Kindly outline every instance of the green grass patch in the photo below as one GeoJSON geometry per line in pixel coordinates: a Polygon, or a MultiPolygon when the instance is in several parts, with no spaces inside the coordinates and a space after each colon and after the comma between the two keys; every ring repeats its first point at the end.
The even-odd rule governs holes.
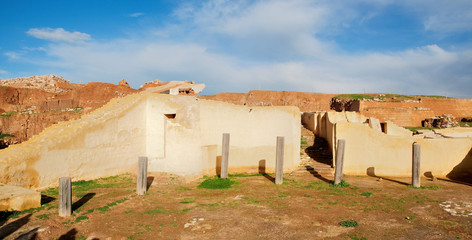
{"type": "Polygon", "coordinates": [[[0,116],[3,117],[11,117],[13,113],[14,114],[16,112],[2,112],[4,113],[0,113],[0,116]]]}
{"type": "Polygon", "coordinates": [[[183,186],[180,186],[176,188],[176,190],[181,191],[188,191],[192,190],[192,188],[183,186]]]}
{"type": "Polygon", "coordinates": [[[14,135],[10,134],[0,134],[0,139],[2,139],[6,137],[14,137],[14,135]]]}
{"type": "Polygon", "coordinates": [[[417,132],[417,130],[430,130],[439,129],[435,127],[404,127],[404,128],[413,132],[417,132]]]}
{"type": "Polygon", "coordinates": [[[353,240],[366,240],[368,239],[364,237],[360,237],[356,235],[348,235],[349,238],[353,240]]]}
{"type": "Polygon", "coordinates": [[[219,177],[216,177],[212,178],[208,178],[198,185],[198,188],[213,189],[227,189],[231,188],[232,185],[236,183],[236,181],[228,178],[227,179],[217,178],[219,177]]]}
{"type": "Polygon", "coordinates": [[[164,209],[163,207],[159,206],[155,208],[155,209],[144,212],[144,214],[146,214],[151,215],[160,213],[167,214],[172,213],[172,211],[170,210],[164,209]]]}
{"type": "Polygon", "coordinates": [[[89,219],[87,216],[79,216],[75,219],[75,223],[77,223],[81,221],[89,219]]]}
{"type": "Polygon", "coordinates": [[[357,227],[358,225],[357,221],[353,220],[347,220],[339,222],[339,225],[345,227],[357,227]]]}
{"type": "Polygon", "coordinates": [[[340,99],[354,100],[361,99],[373,99],[373,97],[369,95],[361,94],[343,94],[336,96],[333,98],[340,99]]]}
{"type": "Polygon", "coordinates": [[[195,202],[195,198],[189,197],[191,198],[184,198],[183,201],[179,202],[181,203],[184,204],[194,203],[195,202]]]}
{"type": "Polygon", "coordinates": [[[303,148],[304,148],[308,147],[308,143],[306,139],[303,137],[301,137],[300,143],[300,147],[303,148]]]}
{"type": "Polygon", "coordinates": [[[338,184],[330,183],[330,186],[333,187],[337,187],[344,188],[349,187],[352,185],[343,180],[340,180],[342,181],[338,184]]]}
{"type": "Polygon", "coordinates": [[[437,95],[416,95],[417,97],[421,97],[436,98],[451,98],[449,97],[437,95]]]}
{"type": "Polygon", "coordinates": [[[368,197],[372,196],[373,193],[371,192],[364,192],[360,194],[362,195],[360,196],[368,197]]]}
{"type": "Polygon", "coordinates": [[[42,220],[49,219],[50,214],[42,214],[35,217],[42,220]]]}
{"type": "Polygon", "coordinates": [[[95,179],[96,180],[87,180],[89,181],[81,180],[72,182],[73,190],[73,191],[84,192],[88,192],[91,190],[98,188],[124,188],[129,186],[132,184],[132,180],[131,175],[127,174],[125,175],[111,176],[111,177],[95,179]]]}
{"type": "Polygon", "coordinates": [[[423,189],[436,190],[440,189],[440,187],[436,185],[423,185],[419,187],[413,187],[413,185],[408,185],[409,188],[418,189],[423,189]]]}

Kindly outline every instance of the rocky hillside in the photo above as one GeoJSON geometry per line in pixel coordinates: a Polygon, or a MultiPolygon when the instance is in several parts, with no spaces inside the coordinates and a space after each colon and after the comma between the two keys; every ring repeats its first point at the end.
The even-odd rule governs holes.
{"type": "Polygon", "coordinates": [[[20,78],[0,80],[0,149],[9,145],[22,142],[39,133],[44,129],[49,126],[60,121],[65,121],[79,118],[83,114],[102,106],[113,98],[122,96],[139,91],[131,88],[125,83],[118,85],[107,83],[99,83],[77,84],[71,83],[61,77],[53,75],[47,75],[24,78],[20,78]]]}

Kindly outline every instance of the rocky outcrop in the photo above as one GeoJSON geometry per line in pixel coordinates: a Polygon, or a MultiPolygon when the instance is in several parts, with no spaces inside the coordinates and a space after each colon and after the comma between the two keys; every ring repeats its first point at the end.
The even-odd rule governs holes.
{"type": "Polygon", "coordinates": [[[0,140],[0,149],[12,144],[20,143],[43,131],[47,127],[58,122],[76,119],[82,115],[104,105],[113,98],[118,97],[122,97],[138,91],[129,87],[129,84],[125,84],[117,85],[109,83],[101,83],[75,84],[65,80],[61,77],[53,75],[46,75],[23,78],[8,79],[0,81],[0,135],[4,135],[0,140]]]}

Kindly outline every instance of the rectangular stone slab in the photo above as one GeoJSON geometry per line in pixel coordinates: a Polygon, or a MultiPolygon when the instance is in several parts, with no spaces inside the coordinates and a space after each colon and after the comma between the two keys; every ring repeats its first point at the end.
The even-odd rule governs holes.
{"type": "Polygon", "coordinates": [[[4,184],[0,184],[0,211],[13,211],[11,210],[21,211],[26,210],[32,208],[36,208],[41,206],[41,193],[28,189],[15,186],[6,185],[4,184]]]}

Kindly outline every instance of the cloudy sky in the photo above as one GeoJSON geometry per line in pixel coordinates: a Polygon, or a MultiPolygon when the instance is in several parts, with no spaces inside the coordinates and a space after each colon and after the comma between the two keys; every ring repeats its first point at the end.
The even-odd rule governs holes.
{"type": "Polygon", "coordinates": [[[191,1],[169,0],[156,1],[82,0],[14,1],[0,0],[0,79],[49,74],[59,75],[72,82],[83,83],[98,81],[116,83],[125,78],[136,89],[145,82],[155,80],[189,80],[208,85],[202,94],[214,94],[220,92],[246,92],[252,89],[332,93],[350,93],[377,92],[407,94],[438,95],[472,98],[472,0],[312,0],[280,0],[241,1],[229,0],[191,1]]]}

